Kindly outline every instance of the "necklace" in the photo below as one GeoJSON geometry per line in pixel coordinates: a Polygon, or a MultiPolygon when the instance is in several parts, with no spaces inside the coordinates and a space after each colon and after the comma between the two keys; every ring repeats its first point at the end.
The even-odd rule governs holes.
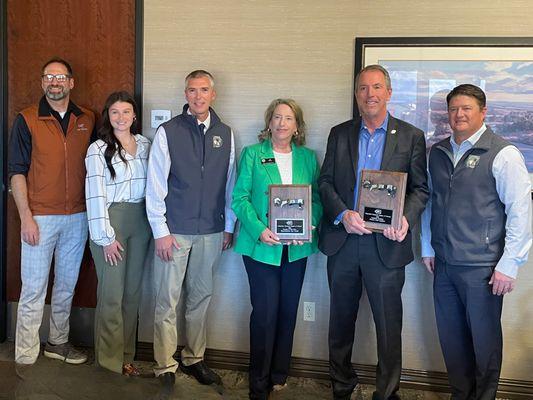
{"type": "Polygon", "coordinates": [[[123,148],[125,152],[133,156],[135,156],[136,150],[136,141],[133,135],[130,135],[130,139],[127,143],[123,143],[121,142],[123,148]]]}

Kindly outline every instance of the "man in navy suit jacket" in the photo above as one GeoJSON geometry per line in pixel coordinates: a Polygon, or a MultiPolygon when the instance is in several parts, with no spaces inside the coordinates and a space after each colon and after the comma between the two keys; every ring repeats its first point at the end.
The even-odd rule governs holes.
{"type": "Polygon", "coordinates": [[[324,212],[320,235],[319,247],[328,257],[328,277],[331,295],[329,333],[330,373],[335,400],[348,399],[358,382],[357,376],[351,365],[351,358],[358,307],[363,284],[366,289],[376,325],[378,358],[375,400],[397,399],[401,369],[402,290],[405,276],[405,266],[413,260],[410,228],[416,224],[428,198],[425,140],[422,131],[407,123],[391,116],[386,109],[392,93],[389,73],[380,65],[371,65],[364,68],[356,77],[356,97],[361,117],[343,123],[332,128],[328,140],[327,149],[319,180],[319,185],[324,212]],[[400,229],[389,227],[381,233],[374,233],[365,227],[365,223],[357,212],[355,203],[360,183],[360,172],[364,169],[369,169],[406,172],[408,176],[403,218],[400,229]]]}

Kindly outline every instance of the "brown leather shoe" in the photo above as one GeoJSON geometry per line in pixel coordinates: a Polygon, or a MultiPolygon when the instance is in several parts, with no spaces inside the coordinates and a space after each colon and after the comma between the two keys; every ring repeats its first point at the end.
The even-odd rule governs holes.
{"type": "Polygon", "coordinates": [[[126,363],[128,364],[124,364],[122,370],[122,374],[126,376],[139,377],[141,374],[140,370],[132,364],[130,363],[126,363]]]}

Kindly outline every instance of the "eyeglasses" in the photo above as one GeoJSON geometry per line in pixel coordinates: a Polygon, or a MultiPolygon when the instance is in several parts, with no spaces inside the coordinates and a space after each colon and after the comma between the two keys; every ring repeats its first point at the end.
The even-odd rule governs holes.
{"type": "Polygon", "coordinates": [[[64,74],[55,74],[57,75],[51,74],[44,74],[40,77],[42,77],[43,81],[48,82],[52,82],[54,79],[55,78],[57,82],[61,82],[59,83],[65,82],[72,77],[70,76],[72,75],[64,74]]]}

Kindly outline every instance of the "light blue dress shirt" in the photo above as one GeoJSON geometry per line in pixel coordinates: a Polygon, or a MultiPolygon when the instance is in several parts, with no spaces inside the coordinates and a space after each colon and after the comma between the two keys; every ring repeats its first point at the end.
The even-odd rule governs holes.
{"type": "MultiPolygon", "coordinates": [[[[382,124],[371,133],[362,121],[359,133],[358,152],[358,158],[356,182],[354,189],[354,199],[353,210],[356,210],[358,193],[359,191],[361,171],[364,170],[379,170],[381,165],[389,119],[389,115],[388,112],[382,124]]],[[[345,210],[338,215],[335,221],[335,224],[341,223],[344,213],[348,210],[345,210]]]]}

